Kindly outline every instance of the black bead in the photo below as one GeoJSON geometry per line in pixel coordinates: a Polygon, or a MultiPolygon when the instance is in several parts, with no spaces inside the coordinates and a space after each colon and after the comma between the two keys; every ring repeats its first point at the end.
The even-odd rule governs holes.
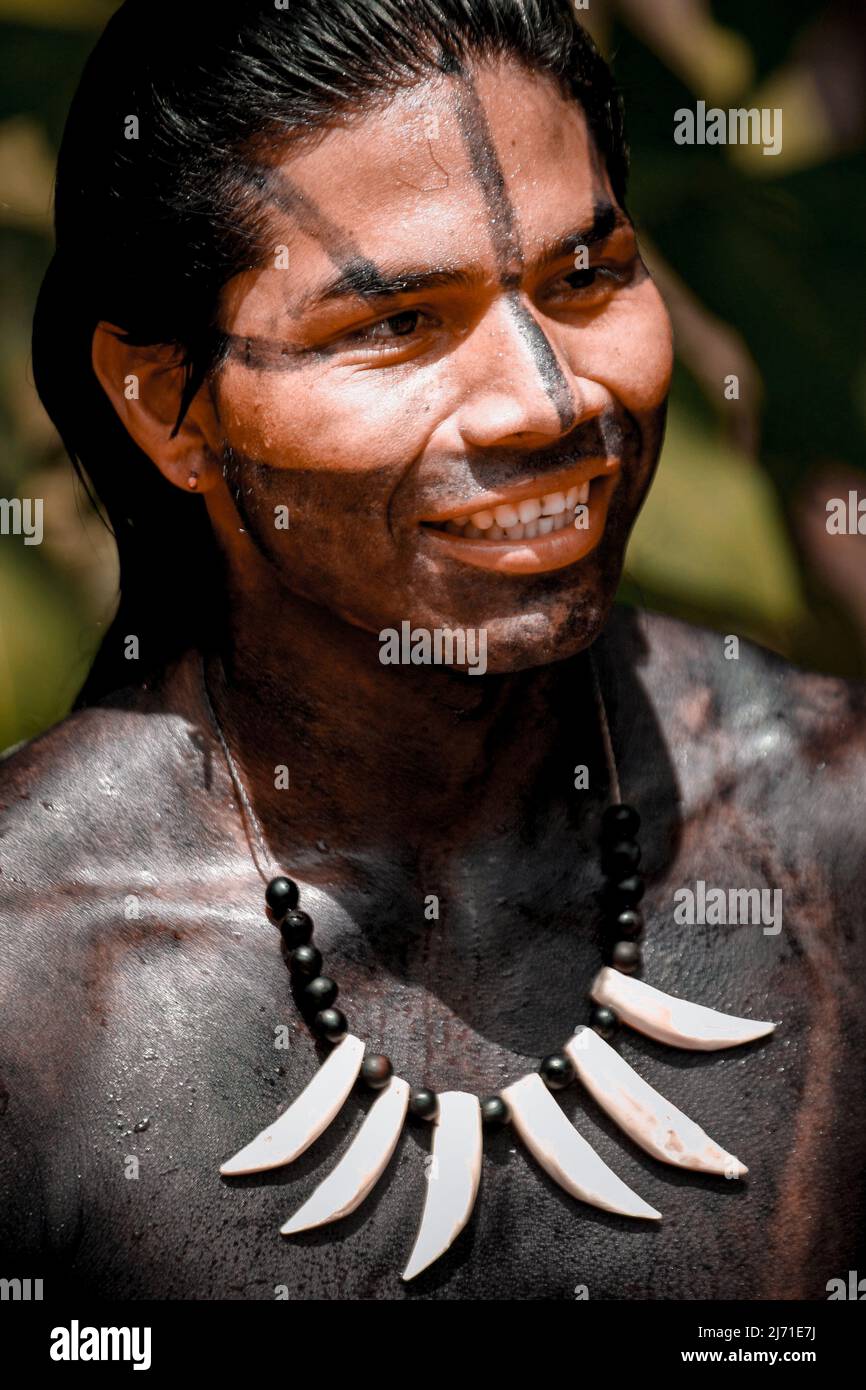
{"type": "Polygon", "coordinates": [[[605,875],[615,881],[619,881],[634,873],[640,861],[641,855],[640,847],[635,840],[622,840],[605,848],[602,854],[602,868],[605,875]]]}
{"type": "Polygon", "coordinates": [[[592,1011],[590,1019],[590,1027],[604,1039],[610,1038],[616,1030],[618,1019],[613,1010],[605,1006],[596,1006],[592,1011]]]}
{"type": "Polygon", "coordinates": [[[641,936],[644,928],[644,921],[643,916],[639,908],[626,908],[617,915],[611,926],[611,931],[615,940],[635,940],[641,936]]]}
{"type": "Polygon", "coordinates": [[[280,924],[280,929],[284,943],[290,951],[297,946],[308,943],[313,931],[313,922],[307,913],[299,909],[289,911],[280,924]]]}
{"type": "Polygon", "coordinates": [[[379,1054],[364,1056],[360,1072],[361,1079],[372,1089],[380,1089],[387,1084],[393,1073],[392,1063],[387,1056],[379,1054]]]}
{"type": "Polygon", "coordinates": [[[334,1002],[339,992],[336,982],[324,975],[317,975],[306,984],[301,992],[301,998],[304,1005],[317,1011],[329,1008],[334,1002]]]}
{"type": "Polygon", "coordinates": [[[299,899],[299,892],[297,884],[289,878],[284,876],[280,876],[273,879],[268,883],[265,896],[267,905],[270,909],[275,919],[280,920],[286,913],[297,906],[299,899]]]}
{"type": "Polygon", "coordinates": [[[615,883],[608,883],[606,890],[606,894],[614,912],[618,913],[624,909],[635,906],[643,897],[645,890],[643,878],[635,873],[615,883]]]}
{"type": "Polygon", "coordinates": [[[561,1089],[569,1085],[574,1078],[574,1066],[564,1053],[556,1053],[546,1056],[542,1061],[538,1070],[548,1088],[552,1090],[561,1089]]]}
{"type": "Polygon", "coordinates": [[[633,838],[637,833],[641,824],[639,813],[631,806],[624,804],[614,804],[607,808],[602,817],[602,833],[605,840],[610,843],[625,839],[633,838]]]}
{"type": "Polygon", "coordinates": [[[436,1117],[438,1110],[438,1101],[435,1093],[432,1089],[424,1087],[411,1089],[409,1101],[409,1111],[416,1117],[426,1121],[431,1121],[436,1117]]]}
{"type": "Polygon", "coordinates": [[[511,1118],[510,1108],[500,1095],[495,1095],[483,1098],[480,1103],[482,1122],[487,1127],[492,1129],[500,1127],[508,1123],[511,1118]]]}
{"type": "Polygon", "coordinates": [[[345,1016],[340,1010],[333,1008],[327,1008],[318,1012],[312,1020],[312,1027],[317,1034],[328,1041],[333,1042],[339,1041],[348,1032],[348,1024],[345,1016]]]}
{"type": "Polygon", "coordinates": [[[291,952],[289,963],[293,973],[310,978],[319,975],[322,963],[322,957],[318,949],[310,945],[300,945],[291,952]]]}
{"type": "Polygon", "coordinates": [[[633,973],[640,964],[640,949],[637,943],[633,941],[618,941],[613,946],[610,957],[612,966],[624,973],[633,973]]]}

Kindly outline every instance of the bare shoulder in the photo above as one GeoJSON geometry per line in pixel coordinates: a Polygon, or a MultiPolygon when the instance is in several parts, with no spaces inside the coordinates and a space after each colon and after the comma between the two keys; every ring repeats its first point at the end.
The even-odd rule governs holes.
{"type": "Polygon", "coordinates": [[[866,965],[866,935],[860,927],[866,875],[866,688],[860,683],[804,671],[755,644],[656,615],[634,614],[619,620],[626,641],[632,643],[634,676],[662,738],[690,844],[700,844],[702,854],[728,855],[731,865],[745,858],[756,874],[786,886],[792,903],[799,902],[824,941],[834,941],[852,964],[866,965]]]}
{"type": "Polygon", "coordinates": [[[198,730],[174,695],[174,681],[167,696],[166,687],[131,687],[92,707],[77,711],[43,734],[0,755],[0,891],[7,909],[22,890],[71,895],[95,873],[117,861],[120,855],[147,835],[148,823],[156,825],[172,802],[161,790],[173,765],[178,773],[197,758],[198,730]]]}
{"type": "Polygon", "coordinates": [[[4,1065],[28,1074],[37,1090],[50,1089],[52,1070],[59,1077],[78,1046],[85,1017],[97,1026],[105,1012],[102,983],[111,979],[112,965],[135,947],[135,903],[148,903],[154,921],[182,896],[188,866],[201,851],[214,771],[195,699],[194,664],[186,658],[156,680],[115,693],[101,704],[75,712],[46,733],[0,757],[0,992],[4,1000],[4,1065]]]}
{"type": "Polygon", "coordinates": [[[751,770],[761,777],[784,778],[798,767],[809,773],[829,772],[831,776],[822,780],[841,788],[849,776],[862,781],[866,768],[866,684],[801,670],[776,654],[737,635],[726,635],[656,614],[643,613],[635,618],[640,643],[637,664],[639,677],[669,736],[694,756],[702,749],[707,767],[745,775],[751,770]]]}
{"type": "Polygon", "coordinates": [[[44,994],[44,1025],[69,1012],[76,989],[86,989],[86,968],[124,917],[125,904],[132,894],[160,895],[192,835],[191,824],[202,813],[198,800],[208,776],[201,725],[185,707],[185,675],[181,672],[151,686],[129,687],[97,706],[75,712],[52,729],[0,757],[0,983],[14,1013],[22,996],[37,1013],[44,994]]]}
{"type": "Polygon", "coordinates": [[[3,1013],[0,1056],[0,1191],[18,1195],[0,1209],[0,1243],[21,1250],[39,1246],[41,1225],[52,1208],[49,1156],[76,1142],[65,1120],[63,1135],[57,1133],[57,1116],[63,1098],[80,1097],[88,1060],[97,1055],[116,1003],[114,979],[138,941],[125,910],[130,901],[162,893],[171,876],[162,844],[181,842],[190,808],[189,788],[200,782],[196,725],[184,715],[177,682],[129,688],[98,706],[77,712],[40,736],[0,757],[0,996],[3,1013]]]}

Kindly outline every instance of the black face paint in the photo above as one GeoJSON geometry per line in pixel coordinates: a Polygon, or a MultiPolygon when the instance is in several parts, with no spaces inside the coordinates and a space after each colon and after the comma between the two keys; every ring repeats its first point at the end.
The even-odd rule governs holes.
{"type": "MultiPolygon", "coordinates": [[[[472,80],[456,60],[448,59],[442,68],[460,82],[457,114],[475,177],[479,184],[491,218],[491,234],[502,286],[507,292],[507,303],[522,338],[530,350],[546,394],[555,407],[562,430],[571,429],[576,419],[573,396],[551,343],[533,315],[524,307],[518,292],[524,264],[523,251],[515,211],[507,195],[505,181],[484,109],[472,80]]],[[[300,229],[317,241],[340,273],[340,288],[362,296],[382,283],[384,276],[375,262],[363,254],[350,235],[331,220],[293,181],[280,171],[253,164],[244,170],[247,183],[296,222],[300,229]]],[[[287,372],[298,370],[326,353],[294,349],[275,340],[227,335],[227,356],[251,370],[261,372],[287,372]]],[[[604,239],[617,223],[617,213],[606,194],[597,150],[590,133],[589,142],[593,195],[593,240],[604,239]]],[[[640,262],[641,278],[648,273],[640,262]]]]}
{"type": "Polygon", "coordinates": [[[290,372],[299,370],[328,355],[320,350],[298,349],[275,340],[227,333],[227,357],[252,371],[261,372],[290,372]]]}
{"type": "Polygon", "coordinates": [[[507,298],[510,309],[521,337],[531,352],[537,370],[548,397],[556,409],[560,425],[564,432],[574,426],[576,419],[573,396],[549,340],[535,318],[521,302],[517,293],[512,291],[507,298]]]}
{"type": "Polygon", "coordinates": [[[507,292],[507,304],[523,340],[529,348],[545,391],[555,410],[562,430],[571,429],[576,419],[574,398],[554,350],[542,328],[520,299],[518,288],[524,264],[523,250],[515,212],[507,193],[503,171],[497,155],[485,112],[472,80],[465,72],[459,78],[457,115],[473,174],[480,187],[490,218],[491,237],[502,286],[507,292]]]}
{"type": "MultiPolygon", "coordinates": [[[[355,282],[361,285],[378,281],[383,277],[376,263],[362,254],[351,236],[336,224],[291,180],[279,171],[264,166],[252,165],[242,171],[247,184],[261,194],[265,203],[271,204],[290,216],[303,232],[319,242],[327,256],[348,284],[355,282]]],[[[300,369],[324,354],[307,351],[299,351],[273,340],[228,334],[227,356],[251,370],[262,372],[287,372],[300,369]]],[[[289,315],[294,317],[290,305],[285,305],[289,315]]]]}
{"type": "Polygon", "coordinates": [[[483,496],[493,490],[505,490],[526,482],[529,476],[538,479],[538,495],[555,490],[547,481],[584,460],[616,458],[625,463],[637,463],[643,446],[639,422],[627,412],[614,407],[581,423],[575,430],[543,448],[531,451],[518,448],[487,448],[481,460],[465,452],[437,451],[429,455],[427,475],[424,480],[423,500],[426,508],[434,513],[439,502],[446,503],[457,495],[466,500],[468,512],[476,498],[480,509],[483,496]]]}
{"type": "Polygon", "coordinates": [[[246,170],[246,181],[263,195],[265,202],[272,204],[292,218],[304,233],[320,243],[327,256],[336,267],[347,274],[353,273],[360,277],[373,278],[380,274],[375,262],[363,255],[351,236],[323,213],[316,203],[291,180],[278,170],[253,165],[246,170]]]}

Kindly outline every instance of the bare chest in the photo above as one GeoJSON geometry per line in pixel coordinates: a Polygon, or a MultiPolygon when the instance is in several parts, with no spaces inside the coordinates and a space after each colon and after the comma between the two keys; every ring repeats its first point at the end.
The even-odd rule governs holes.
{"type": "MultiPolygon", "coordinates": [[[[863,1041],[851,1024],[842,963],[821,955],[820,902],[800,904],[801,923],[777,934],[769,921],[688,921],[674,892],[685,882],[682,862],[648,893],[644,977],[659,988],[734,1013],[775,1019],[780,1027],[767,1041],[712,1054],[669,1049],[623,1028],[613,1044],[642,1077],[750,1168],[741,1183],[691,1173],[660,1163],[637,1148],[577,1085],[557,1094],[556,1104],[615,1173],[664,1217],[658,1226],[613,1215],[576,1201],[539,1168],[512,1128],[486,1134],[480,1187],[472,1218],[449,1252],[411,1284],[400,1281],[418,1227],[430,1180],[430,1126],[408,1121],[385,1172],[359,1209],[339,1222],[287,1239],[278,1231],[345,1152],[370,1106],[371,1094],[354,1090],[328,1129],[292,1164],[267,1174],[231,1180],[219,1177],[220,1164],[277,1116],[308,1083],[322,1060],[292,1001],[275,931],[237,900],[197,925],[163,903],[161,932],[122,952],[103,987],[99,1016],[87,1020],[76,1086],[51,1174],[54,1209],[62,1223],[77,1214],[76,1268],[85,1283],[126,1296],[217,1298],[646,1298],[823,1297],[827,1280],[845,1273],[856,1243],[856,1176],[863,1160],[864,1136],[845,1099],[844,1076],[863,1071],[863,1041]]],[[[338,981],[350,1028],[411,1084],[491,1094],[535,1067],[587,1018],[586,989],[600,962],[593,928],[574,919],[591,908],[581,895],[557,911],[543,899],[535,921],[492,890],[442,919],[419,917],[413,928],[404,902],[364,934],[326,893],[311,903],[328,969],[338,981]],[[499,911],[499,951],[477,926],[480,913],[499,911]]]]}

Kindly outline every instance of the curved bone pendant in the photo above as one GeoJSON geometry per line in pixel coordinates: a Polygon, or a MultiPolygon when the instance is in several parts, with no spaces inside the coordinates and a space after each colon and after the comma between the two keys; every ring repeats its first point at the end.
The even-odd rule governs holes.
{"type": "Polygon", "coordinates": [[[564,1051],[572,1062],[580,1080],[601,1107],[638,1145],[657,1159],[676,1166],[736,1178],[742,1177],[748,1170],[737,1158],[721,1149],[703,1130],[647,1083],[621,1056],[590,1028],[581,1026],[565,1045],[564,1051]]]}
{"type": "Polygon", "coordinates": [[[358,1075],[365,1050],[363,1041],[348,1033],[334,1048],[303,1091],[272,1125],[261,1132],[245,1147],[221,1166],[220,1173],[225,1177],[265,1171],[294,1161],[321,1134],[343,1105],[358,1075]]]}
{"type": "Polygon", "coordinates": [[[432,1158],[427,1174],[428,1185],[420,1228],[410,1257],[402,1276],[404,1282],[414,1278],[448,1249],[467,1222],[473,1208],[480,1180],[482,1155],[482,1129],[480,1103],[474,1095],[457,1091],[440,1093],[438,1117],[433,1127],[432,1158]]]}
{"type": "Polygon", "coordinates": [[[282,1235],[289,1235],[319,1226],[346,1216],[357,1208],[372,1189],[389,1162],[402,1130],[408,1106],[410,1088],[407,1082],[393,1075],[387,1086],[375,1100],[350,1146],[333,1169],[296,1213],[281,1228],[282,1235]]]}
{"type": "Polygon", "coordinates": [[[741,1018],[716,1011],[708,1007],[669,995],[639,980],[629,977],[610,967],[604,967],[595,978],[590,993],[595,1002],[613,1009],[623,1022],[659,1042],[692,1050],[716,1050],[749,1042],[775,1031],[775,1023],[741,1018]]]}
{"type": "Polygon", "coordinates": [[[622,1215],[659,1220],[661,1215],[627,1186],[606,1164],[574,1127],[555,1100],[538,1073],[529,1073],[500,1093],[510,1107],[514,1127],[540,1165],[570,1194],[591,1205],[622,1215]]]}

